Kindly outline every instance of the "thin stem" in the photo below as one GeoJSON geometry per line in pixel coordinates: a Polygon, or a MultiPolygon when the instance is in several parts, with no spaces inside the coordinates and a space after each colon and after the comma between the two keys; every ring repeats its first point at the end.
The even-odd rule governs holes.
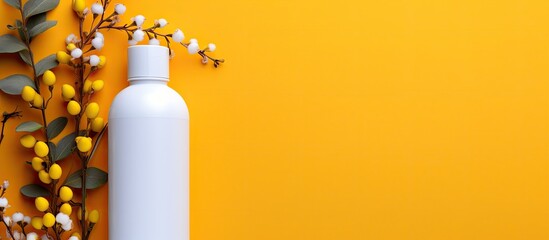
{"type": "Polygon", "coordinates": [[[107,19],[108,19],[117,14],[114,12],[110,15],[105,19],[104,20],[102,16],[102,18],[96,26],[91,30],[85,40],[83,37],[81,32],[82,46],[82,47],[88,43],[92,38],[92,37],[97,30],[101,28],[99,27],[104,23],[105,23],[107,19]]]}
{"type": "MultiPolygon", "coordinates": [[[[57,194],[56,188],[58,180],[53,180],[52,185],[51,183],[50,193],[52,197],[52,203],[53,203],[51,208],[53,216],[57,216],[58,210],[56,206],[58,193],[57,194]]],[[[57,224],[56,223],[53,227],[53,229],[55,233],[56,239],[60,239],[59,229],[57,224]]]]}
{"type": "Polygon", "coordinates": [[[81,174],[82,178],[82,195],[81,220],[81,221],[83,240],[87,240],[89,236],[85,219],[86,209],[86,202],[87,194],[86,189],[87,163],[84,163],[83,165],[81,174]]]}
{"type": "MultiPolygon", "coordinates": [[[[9,113],[5,113],[3,114],[3,118],[1,122],[2,124],[0,136],[0,144],[1,144],[4,138],[4,134],[5,126],[7,122],[10,118],[19,117],[21,116],[20,111],[17,111],[17,107],[13,112],[9,113]]],[[[3,196],[3,194],[5,190],[5,188],[2,193],[3,196]]]]}
{"type": "MultiPolygon", "coordinates": [[[[88,230],[86,221],[85,217],[86,211],[86,204],[87,194],[86,189],[87,167],[87,163],[85,157],[77,151],[82,164],[81,176],[82,182],[82,189],[81,218],[80,222],[81,228],[81,232],[83,240],[87,240],[87,234],[88,230]]],[[[81,83],[79,84],[78,89],[79,94],[78,99],[80,106],[83,106],[84,98],[84,91],[83,87],[85,79],[85,70],[86,66],[83,61],[83,55],[80,59],[80,64],[76,66],[77,70],[77,83],[81,83]]],[[[93,28],[90,32],[88,36],[84,40],[83,33],[83,17],[80,20],[80,27],[79,29],[82,41],[81,44],[81,48],[87,45],[94,33],[97,29],[97,27],[93,28]]],[[[75,116],[75,131],[78,136],[80,132],[80,122],[82,118],[82,112],[75,116]]],[[[103,19],[97,24],[100,25],[105,20],[103,19]]]]}
{"type": "Polygon", "coordinates": [[[14,235],[13,235],[11,227],[9,226],[8,225],[3,219],[2,217],[2,221],[5,226],[7,230],[7,231],[13,240],[14,239],[15,239],[14,235]]]}

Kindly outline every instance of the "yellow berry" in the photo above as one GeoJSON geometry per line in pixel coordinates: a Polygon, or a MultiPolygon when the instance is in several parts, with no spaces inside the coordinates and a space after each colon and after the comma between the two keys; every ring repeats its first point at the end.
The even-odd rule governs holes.
{"type": "Polygon", "coordinates": [[[79,103],[73,100],[72,100],[68,103],[67,108],[67,110],[69,114],[75,116],[73,115],[78,115],[81,111],[81,107],[79,103]]]}
{"type": "Polygon", "coordinates": [[[67,50],[70,51],[74,50],[76,47],[77,46],[73,43],[69,43],[66,47],[67,50]]]}
{"type": "Polygon", "coordinates": [[[107,60],[105,56],[102,55],[100,56],[99,57],[100,60],[97,67],[99,68],[103,68],[105,65],[107,60]]]}
{"type": "Polygon", "coordinates": [[[66,186],[62,186],[59,191],[59,195],[60,199],[64,202],[69,202],[73,197],[73,193],[72,189],[66,186]]]}
{"type": "Polygon", "coordinates": [[[44,226],[50,228],[48,227],[52,227],[55,223],[55,216],[51,213],[47,213],[43,216],[42,221],[44,226]]]}
{"type": "Polygon", "coordinates": [[[65,213],[63,214],[70,215],[72,212],[72,206],[70,204],[66,203],[65,203],[63,204],[62,204],[60,208],[60,212],[65,213]]]}
{"type": "Polygon", "coordinates": [[[63,84],[62,87],[62,96],[65,101],[68,101],[74,97],[76,92],[75,91],[74,87],[68,84],[63,84]]]}
{"type": "Polygon", "coordinates": [[[97,223],[99,219],[99,214],[98,210],[92,210],[89,214],[89,221],[92,223],[97,223]]]}
{"type": "Polygon", "coordinates": [[[82,13],[84,10],[86,6],[85,4],[85,0],[76,0],[74,1],[73,2],[73,10],[79,13],[82,13]]]}
{"type": "Polygon", "coordinates": [[[36,142],[36,140],[33,135],[28,134],[21,136],[20,141],[21,145],[25,147],[26,148],[33,148],[36,142]]]}
{"type": "Polygon", "coordinates": [[[92,85],[92,81],[88,80],[85,80],[83,87],[83,92],[86,93],[90,92],[91,90],[92,85]]]}
{"type": "Polygon", "coordinates": [[[34,95],[34,98],[32,102],[32,106],[36,107],[37,108],[42,108],[44,100],[42,96],[38,93],[34,95]]]}
{"type": "Polygon", "coordinates": [[[38,174],[39,178],[42,182],[46,184],[50,184],[52,181],[51,177],[49,175],[45,170],[40,170],[38,174]]]}
{"type": "MultiPolygon", "coordinates": [[[[80,207],[77,212],[77,217],[80,221],[82,218],[82,208],[80,207]]],[[[84,218],[86,220],[88,219],[89,211],[88,212],[86,207],[86,210],[84,218]]]]}
{"type": "Polygon", "coordinates": [[[56,81],[56,77],[54,73],[52,71],[48,70],[46,70],[43,75],[42,78],[43,81],[45,85],[50,86],[54,85],[56,81]]]}
{"type": "Polygon", "coordinates": [[[36,155],[40,157],[46,157],[49,153],[49,149],[48,145],[44,142],[42,141],[38,141],[34,146],[34,150],[36,155]]]}
{"type": "Polygon", "coordinates": [[[96,92],[102,90],[104,86],[104,81],[102,80],[97,80],[93,81],[91,88],[96,92]]]}
{"type": "Polygon", "coordinates": [[[85,113],[87,117],[87,118],[92,119],[96,118],[98,116],[99,112],[99,105],[95,102],[91,102],[86,106],[85,113]]]}
{"type": "Polygon", "coordinates": [[[31,225],[37,230],[41,230],[43,226],[43,222],[41,217],[33,217],[31,220],[31,225]]]}
{"type": "Polygon", "coordinates": [[[62,169],[58,164],[54,164],[50,167],[49,172],[49,174],[50,178],[56,180],[60,178],[62,174],[62,169]]]}
{"type": "Polygon", "coordinates": [[[91,127],[92,131],[97,132],[101,132],[105,124],[104,123],[104,119],[100,117],[94,118],[91,124],[91,127]]]}
{"type": "Polygon", "coordinates": [[[90,151],[92,147],[92,139],[89,137],[84,137],[76,139],[77,147],[79,151],[84,153],[90,151]]]}
{"type": "Polygon", "coordinates": [[[35,200],[35,207],[41,212],[42,212],[46,211],[49,207],[49,203],[47,199],[43,197],[37,197],[35,200]]]}
{"type": "Polygon", "coordinates": [[[25,100],[27,102],[33,101],[36,94],[37,94],[35,90],[32,87],[28,86],[24,86],[22,90],[21,95],[24,101],[25,100]]]}
{"type": "Polygon", "coordinates": [[[70,62],[71,58],[71,56],[67,53],[64,51],[58,51],[56,55],[57,61],[60,63],[64,64],[68,64],[70,62]]]}
{"type": "Polygon", "coordinates": [[[43,159],[38,157],[34,157],[31,162],[31,164],[34,170],[38,172],[39,172],[44,169],[43,163],[44,161],[43,159]]]}

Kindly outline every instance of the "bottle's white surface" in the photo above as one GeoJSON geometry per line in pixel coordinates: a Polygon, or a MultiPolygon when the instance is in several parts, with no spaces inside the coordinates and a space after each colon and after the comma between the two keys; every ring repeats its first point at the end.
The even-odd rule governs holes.
{"type": "Polygon", "coordinates": [[[189,121],[188,110],[184,101],[179,94],[167,86],[165,79],[161,75],[158,79],[153,77],[131,78],[131,84],[116,96],[112,104],[109,117],[109,240],[189,239],[189,121]]]}

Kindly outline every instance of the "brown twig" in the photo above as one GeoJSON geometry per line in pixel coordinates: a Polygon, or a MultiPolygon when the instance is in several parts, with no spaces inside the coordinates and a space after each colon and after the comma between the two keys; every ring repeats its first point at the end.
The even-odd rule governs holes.
{"type": "Polygon", "coordinates": [[[4,138],[4,134],[5,126],[7,122],[9,119],[17,117],[21,117],[21,111],[17,111],[17,106],[16,108],[13,112],[7,113],[9,112],[4,112],[3,115],[1,131],[0,136],[0,144],[1,144],[4,138]]]}

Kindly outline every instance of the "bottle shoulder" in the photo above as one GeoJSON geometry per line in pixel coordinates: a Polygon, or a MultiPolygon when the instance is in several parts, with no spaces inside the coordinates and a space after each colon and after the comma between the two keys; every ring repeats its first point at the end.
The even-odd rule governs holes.
{"type": "Polygon", "coordinates": [[[109,116],[109,118],[153,117],[180,118],[188,119],[188,108],[183,98],[174,90],[167,85],[157,84],[137,84],[135,85],[130,85],[117,94],[111,105],[109,116]]]}

